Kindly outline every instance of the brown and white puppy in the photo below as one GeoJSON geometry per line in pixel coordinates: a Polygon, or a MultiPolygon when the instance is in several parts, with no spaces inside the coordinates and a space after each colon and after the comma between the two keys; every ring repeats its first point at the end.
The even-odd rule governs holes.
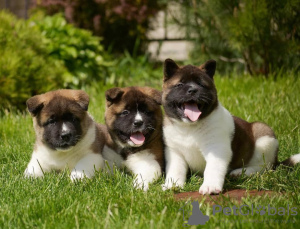
{"type": "Polygon", "coordinates": [[[27,107],[33,118],[33,124],[36,135],[36,140],[32,157],[25,171],[25,177],[42,177],[44,173],[53,170],[60,171],[67,167],[71,172],[71,179],[81,179],[85,177],[91,178],[94,174],[94,171],[104,167],[104,161],[101,154],[104,145],[104,138],[99,125],[95,123],[93,119],[88,113],[89,97],[84,91],[78,90],[59,90],[48,92],[44,94],[34,96],[27,100],[27,107]]]}
{"type": "MultiPolygon", "coordinates": [[[[166,113],[163,130],[166,147],[166,181],[163,187],[165,189],[171,188],[174,185],[179,186],[183,186],[186,180],[187,169],[204,174],[204,181],[199,191],[202,194],[207,194],[218,193],[222,191],[226,173],[229,172],[233,175],[239,175],[243,172],[247,175],[262,171],[264,168],[271,167],[278,164],[277,158],[278,146],[278,142],[272,129],[264,123],[258,122],[249,123],[237,117],[232,116],[227,109],[222,106],[218,100],[217,93],[213,78],[216,67],[216,63],[213,59],[198,67],[190,65],[179,67],[172,59],[166,59],[164,66],[164,78],[162,103],[166,113]]],[[[300,161],[300,154],[296,154],[282,163],[292,165],[300,161]]]]}
{"type": "Polygon", "coordinates": [[[124,88],[113,88],[106,91],[106,106],[105,119],[107,128],[109,133],[107,144],[103,151],[104,158],[111,162],[115,163],[119,167],[125,167],[136,176],[134,183],[135,187],[147,190],[150,183],[160,176],[161,176],[164,164],[162,128],[161,93],[153,88],[145,87],[128,87],[124,88]]]}

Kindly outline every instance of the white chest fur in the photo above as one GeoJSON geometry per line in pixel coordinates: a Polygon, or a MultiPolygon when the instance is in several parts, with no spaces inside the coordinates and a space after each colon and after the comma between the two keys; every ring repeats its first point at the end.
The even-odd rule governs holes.
{"type": "MultiPolygon", "coordinates": [[[[182,156],[192,170],[196,172],[203,172],[206,164],[205,157],[209,157],[209,153],[213,151],[214,148],[218,148],[222,145],[231,145],[231,142],[234,131],[234,123],[233,119],[231,115],[223,106],[219,105],[217,109],[206,118],[197,123],[187,123],[179,122],[174,120],[173,125],[168,125],[164,127],[164,136],[166,144],[169,149],[168,151],[176,152],[178,154],[182,155],[182,156]]],[[[222,150],[218,153],[222,155],[222,150]]]]}
{"type": "MultiPolygon", "coordinates": [[[[232,116],[225,108],[220,105],[208,116],[197,123],[186,123],[173,120],[171,124],[165,125],[163,130],[166,147],[165,153],[166,159],[166,182],[164,185],[164,189],[172,188],[173,184],[182,187],[186,179],[186,175],[188,168],[196,172],[204,173],[204,183],[201,187],[205,189],[213,188],[213,192],[218,192],[222,189],[225,175],[232,157],[231,143],[234,132],[234,121],[232,116]]],[[[211,193],[211,191],[205,190],[204,193],[211,193]]]]}

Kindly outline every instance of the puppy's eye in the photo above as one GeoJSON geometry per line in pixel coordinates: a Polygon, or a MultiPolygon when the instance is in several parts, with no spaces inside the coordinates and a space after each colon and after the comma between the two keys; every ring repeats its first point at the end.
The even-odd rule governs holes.
{"type": "Polygon", "coordinates": [[[128,110],[124,110],[121,112],[121,116],[127,116],[130,112],[128,110]]]}
{"type": "Polygon", "coordinates": [[[179,88],[183,86],[184,84],[183,83],[179,83],[175,85],[175,88],[179,88]]]}
{"type": "Polygon", "coordinates": [[[138,111],[142,113],[147,115],[151,114],[151,112],[146,104],[140,104],[138,108],[138,111]]]}
{"type": "Polygon", "coordinates": [[[46,125],[52,125],[56,123],[56,120],[53,118],[49,119],[46,123],[46,125]]]}
{"type": "Polygon", "coordinates": [[[143,109],[142,111],[141,109],[141,112],[147,115],[150,115],[151,113],[152,112],[147,109],[143,109]]]}
{"type": "Polygon", "coordinates": [[[78,121],[78,118],[76,116],[72,115],[71,115],[69,119],[70,120],[74,122],[78,121]]]}
{"type": "Polygon", "coordinates": [[[78,122],[79,120],[80,119],[75,116],[72,116],[72,120],[71,118],[72,122],[78,122]]]}
{"type": "Polygon", "coordinates": [[[197,82],[198,85],[202,87],[205,87],[200,80],[199,82],[197,82]]]}

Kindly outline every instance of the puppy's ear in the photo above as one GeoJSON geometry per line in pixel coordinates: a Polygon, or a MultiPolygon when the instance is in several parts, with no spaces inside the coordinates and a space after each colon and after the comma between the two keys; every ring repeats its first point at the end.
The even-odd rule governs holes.
{"type": "Polygon", "coordinates": [[[107,104],[108,107],[120,100],[120,99],[124,93],[124,92],[121,88],[115,87],[117,88],[112,88],[106,91],[105,93],[107,104]]]}
{"type": "Polygon", "coordinates": [[[75,100],[85,112],[86,111],[88,110],[89,102],[89,95],[87,93],[82,90],[73,90],[75,100]]]}
{"type": "Polygon", "coordinates": [[[166,59],[164,63],[164,82],[171,78],[172,77],[173,77],[176,72],[179,68],[179,66],[171,59],[166,59]]]}
{"type": "Polygon", "coordinates": [[[213,78],[213,77],[215,73],[216,67],[216,61],[214,60],[208,60],[208,61],[201,65],[199,68],[203,71],[211,77],[209,78],[213,78]]]}
{"type": "Polygon", "coordinates": [[[42,95],[37,95],[35,96],[34,96],[30,98],[26,101],[26,103],[28,110],[34,118],[38,113],[39,113],[44,106],[44,101],[42,99],[42,95]]]}
{"type": "Polygon", "coordinates": [[[152,99],[159,105],[163,104],[162,103],[162,92],[157,90],[153,88],[147,87],[142,87],[142,92],[152,99]]]}

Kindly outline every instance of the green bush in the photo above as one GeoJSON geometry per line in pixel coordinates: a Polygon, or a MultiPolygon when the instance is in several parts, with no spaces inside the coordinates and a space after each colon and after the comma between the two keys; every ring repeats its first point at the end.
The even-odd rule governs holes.
{"type": "Polygon", "coordinates": [[[79,88],[100,81],[104,83],[109,80],[109,67],[113,66],[113,62],[107,62],[103,59],[112,59],[108,55],[104,53],[102,45],[100,45],[100,38],[92,36],[91,32],[77,28],[67,23],[65,19],[60,15],[48,16],[44,17],[40,12],[36,14],[27,21],[20,19],[5,11],[0,11],[0,106],[5,108],[12,107],[16,107],[19,109],[24,109],[25,101],[33,95],[59,88],[79,88]]]}
{"type": "Polygon", "coordinates": [[[161,0],[97,0],[73,0],[75,1],[63,0],[58,1],[56,0],[35,0],[33,5],[40,9],[44,9],[48,14],[52,15],[59,12],[63,12],[68,22],[72,23],[78,27],[90,30],[96,35],[103,37],[103,44],[115,53],[122,53],[126,50],[132,54],[136,48],[135,43],[139,40],[141,45],[138,48],[139,54],[143,53],[147,39],[145,34],[150,27],[150,18],[154,17],[159,11],[165,7],[161,0]]]}
{"type": "Polygon", "coordinates": [[[195,62],[200,63],[210,58],[218,60],[219,69],[231,71],[233,66],[240,70],[244,70],[253,75],[263,74],[265,75],[294,70],[299,72],[300,38],[299,28],[300,22],[299,16],[300,8],[299,0],[283,0],[279,1],[267,0],[212,0],[208,1],[204,0],[190,0],[186,1],[174,0],[186,9],[177,14],[174,14],[174,18],[177,23],[187,28],[192,37],[196,38],[195,47],[192,51],[192,58],[195,62]]]}
{"type": "Polygon", "coordinates": [[[111,85],[124,86],[136,85],[143,86],[147,86],[151,85],[152,86],[161,84],[162,76],[162,64],[159,64],[159,66],[155,66],[155,64],[150,62],[148,55],[135,56],[130,54],[129,52],[125,51],[123,55],[115,59],[115,66],[109,68],[110,76],[106,82],[111,85]]]}
{"type": "Polygon", "coordinates": [[[50,56],[56,59],[62,60],[70,73],[70,77],[68,78],[65,86],[79,88],[85,85],[89,85],[92,81],[105,81],[108,75],[107,67],[112,64],[105,61],[103,55],[108,55],[103,52],[103,47],[100,43],[100,38],[93,36],[89,31],[77,28],[70,24],[69,25],[61,14],[57,14],[53,16],[45,16],[41,13],[36,13],[30,20],[35,27],[40,30],[45,39],[45,44],[47,45],[50,56]]]}
{"type": "Polygon", "coordinates": [[[0,11],[0,108],[7,108],[11,106],[21,109],[24,109],[26,100],[33,95],[57,88],[63,87],[66,78],[68,73],[62,62],[48,55],[49,51],[45,39],[37,29],[24,20],[20,20],[8,12],[0,11]]]}

